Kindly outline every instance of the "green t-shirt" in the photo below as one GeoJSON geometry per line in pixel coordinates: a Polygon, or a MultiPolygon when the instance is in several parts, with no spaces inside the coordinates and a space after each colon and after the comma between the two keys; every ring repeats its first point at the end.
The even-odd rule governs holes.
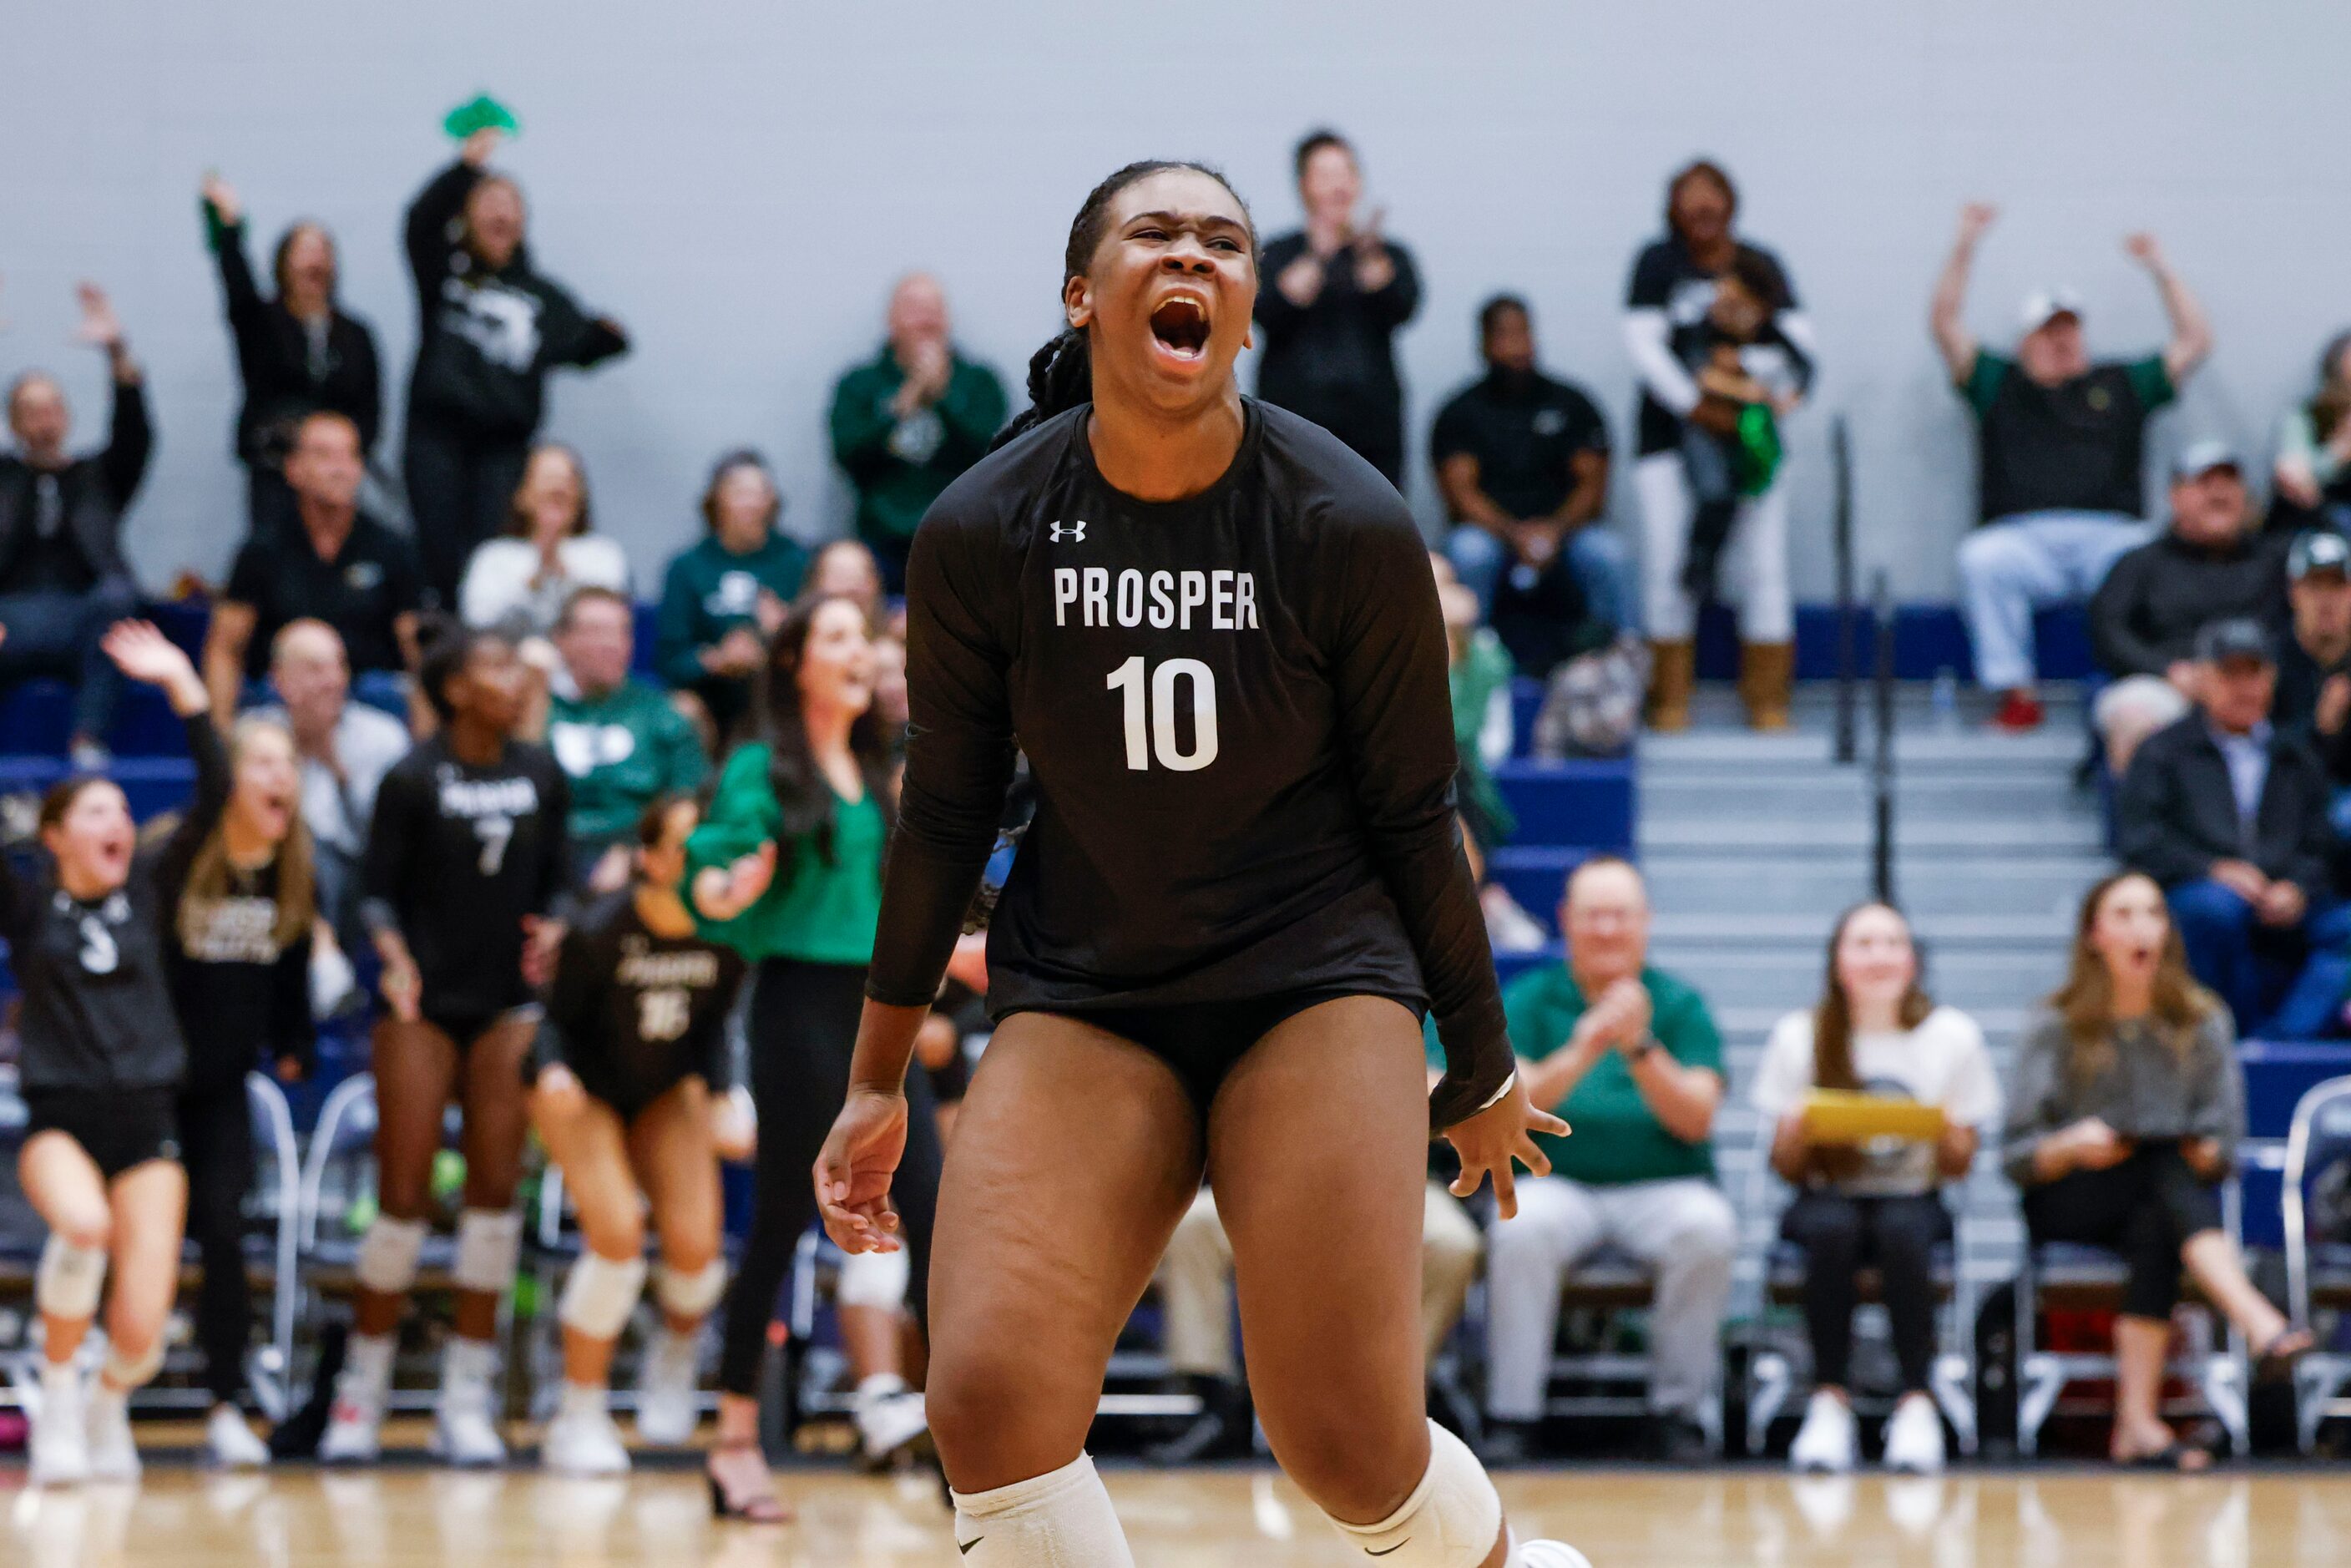
{"type": "Polygon", "coordinates": [[[833,454],[857,492],[855,528],[866,540],[911,538],[925,510],[949,483],[981,457],[1007,417],[1008,401],[1002,385],[991,369],[955,355],[946,390],[933,405],[901,419],[891,405],[906,377],[886,343],[876,359],[850,370],[837,384],[829,421],[833,454]]]}
{"type": "MultiPolygon", "coordinates": [[[[1687,1144],[1667,1132],[1645,1104],[1623,1053],[1605,1051],[1562,1104],[1547,1107],[1572,1125],[1569,1138],[1535,1134],[1553,1164],[1553,1174],[1586,1184],[1610,1186],[1660,1179],[1713,1176],[1710,1143],[1687,1144]]],[[[1553,965],[1521,975],[1505,989],[1503,1000],[1510,1039],[1520,1058],[1539,1062],[1564,1045],[1587,1004],[1566,966],[1553,965]]],[[[1655,968],[1645,968],[1640,977],[1651,998],[1653,1036],[1681,1065],[1723,1073],[1721,1040],[1703,999],[1691,987],[1655,968]]]]}
{"type": "Polygon", "coordinates": [[[610,844],[632,835],[643,809],[660,795],[697,790],[708,774],[708,762],[694,727],[660,692],[631,677],[602,697],[590,700],[557,695],[550,699],[547,742],[569,779],[570,792],[569,834],[574,846],[610,844]]]}
{"type": "Polygon", "coordinates": [[[1481,626],[1473,632],[1463,656],[1448,664],[1448,685],[1460,773],[1458,793],[1476,819],[1473,825],[1489,847],[1510,841],[1516,831],[1516,821],[1484,764],[1478,740],[1497,692],[1507,693],[1515,673],[1515,664],[1498,635],[1489,628],[1481,626]]]}
{"type": "MultiPolygon", "coordinates": [[[[695,915],[701,934],[755,962],[773,956],[850,966],[870,964],[877,930],[886,827],[879,804],[870,793],[853,803],[836,797],[832,854],[828,862],[812,834],[779,841],[778,865],[768,892],[735,919],[720,923],[695,915]]],[[[770,750],[764,743],[744,745],[726,761],[704,821],[688,841],[685,888],[690,909],[692,880],[704,869],[728,864],[778,836],[782,812],[768,780],[770,750]]]]}

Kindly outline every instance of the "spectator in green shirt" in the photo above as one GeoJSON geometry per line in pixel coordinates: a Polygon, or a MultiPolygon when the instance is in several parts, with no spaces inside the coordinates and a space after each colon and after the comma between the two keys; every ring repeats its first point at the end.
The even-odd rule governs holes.
{"type": "Polygon", "coordinates": [[[662,691],[632,676],[634,608],[623,595],[604,588],[580,589],[564,604],[551,638],[562,664],[550,683],[545,739],[571,784],[569,825],[576,878],[598,893],[613,891],[626,882],[638,821],[655,798],[693,794],[706,778],[710,765],[694,725],[662,691]]]}
{"type": "Polygon", "coordinates": [[[655,666],[663,680],[678,692],[691,693],[707,715],[711,734],[721,741],[730,737],[748,710],[753,676],[765,654],[765,640],[783,622],[786,605],[799,592],[809,559],[800,546],[776,528],[783,505],[770,472],[760,454],[747,448],[728,452],[716,465],[699,507],[708,530],[705,538],[670,560],[656,621],[655,666]]]}
{"type": "Polygon", "coordinates": [[[1729,1293],[1736,1228],[1732,1209],[1713,1182],[1710,1128],[1724,1091],[1721,1041],[1702,998],[1685,982],[1646,965],[1650,914],[1642,878],[1625,860],[1604,856],[1584,862],[1569,879],[1560,914],[1568,946],[1565,965],[1528,972],[1504,990],[1504,1006],[1529,1099],[1568,1120],[1573,1137],[1536,1136],[1553,1164],[1552,1176],[1520,1180],[1518,1216],[1489,1231],[1489,1437],[1501,1460],[1525,1457],[1543,1410],[1563,1281],[1574,1267],[1605,1247],[1635,1260],[1653,1274],[1650,1401],[1659,1448],[1667,1458],[1690,1458],[1705,1449],[1698,1411],[1719,1385],[1719,1333],[1729,1293]]]}
{"type": "Polygon", "coordinates": [[[1008,401],[1001,382],[992,369],[958,355],[950,340],[947,304],[936,280],[922,273],[902,278],[891,296],[887,340],[873,360],[852,368],[837,382],[829,422],[833,453],[856,491],[855,531],[874,551],[889,592],[901,591],[907,551],[921,517],[943,489],[982,455],[1007,417],[1008,401]]]}

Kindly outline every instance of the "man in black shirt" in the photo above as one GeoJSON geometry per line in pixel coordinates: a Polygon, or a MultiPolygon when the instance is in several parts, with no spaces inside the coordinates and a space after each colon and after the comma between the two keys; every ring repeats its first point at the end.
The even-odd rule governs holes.
{"type": "Polygon", "coordinates": [[[1929,323],[1952,380],[1979,421],[1979,528],[1962,542],[1958,556],[1979,682],[2003,697],[1995,726],[2018,732],[2038,727],[2043,710],[2034,694],[2033,611],[2091,594],[2117,558],[2153,536],[2141,519],[2143,434],[2147,419],[2168,402],[2210,351],[2212,338],[2204,313],[2149,234],[2133,234],[2124,246],[2155,280],[2170,324],[2171,338],[2160,352],[2126,362],[2090,361],[2084,341],[2081,301],[2068,290],[2037,290],[2024,304],[2022,336],[2011,357],[1983,349],[1964,320],[1965,294],[1975,249],[1997,210],[1979,202],[1963,208],[1957,242],[1935,290],[1929,323]]]}
{"type": "Polygon", "coordinates": [[[1506,583],[1512,600],[1531,600],[1548,577],[1571,575],[1592,621],[1617,630],[1629,626],[1637,595],[1621,542],[1600,520],[1606,499],[1610,456],[1608,430],[1596,406],[1580,387],[1545,376],[1538,370],[1531,316],[1523,300],[1505,294],[1489,300],[1479,313],[1481,352],[1489,371],[1444,405],[1434,426],[1431,453],[1439,488],[1455,525],[1445,548],[1464,584],[1475,591],[1488,613],[1497,613],[1498,591],[1506,583]]]}
{"type": "Polygon", "coordinates": [[[341,637],[351,671],[361,680],[394,678],[413,667],[422,577],[409,539],[359,510],[356,500],[364,471],[358,431],[348,416],[320,410],[302,420],[284,467],[300,528],[248,538],[238,553],[228,584],[214,608],[203,659],[216,724],[231,723],[248,682],[264,678],[272,643],[280,628],[297,620],[316,619],[332,626],[341,637]]]}
{"type": "Polygon", "coordinates": [[[1306,227],[1267,243],[1259,267],[1270,286],[1259,289],[1254,311],[1264,334],[1258,388],[1259,397],[1322,424],[1401,488],[1404,470],[1403,396],[1393,352],[1393,336],[1418,308],[1420,286],[1410,252],[1383,235],[1378,210],[1364,224],[1355,217],[1363,183],[1353,146],[1335,132],[1322,129],[1302,140],[1293,159],[1306,227]]]}
{"type": "MultiPolygon", "coordinates": [[[[2291,611],[2291,635],[2282,642],[2273,722],[2281,729],[2304,740],[2316,750],[2339,792],[2351,779],[2351,541],[2330,530],[2319,529],[2298,535],[2286,556],[2287,595],[2291,611]]],[[[2346,821],[2337,815],[2337,836],[2345,836],[2346,821]]]]}

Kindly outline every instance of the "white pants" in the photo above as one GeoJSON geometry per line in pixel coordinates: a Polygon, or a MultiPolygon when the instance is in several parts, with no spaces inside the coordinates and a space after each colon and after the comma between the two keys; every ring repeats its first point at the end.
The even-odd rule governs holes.
{"type": "MultiPolygon", "coordinates": [[[[1240,1372],[1233,1341],[1231,1306],[1233,1252],[1209,1190],[1203,1188],[1174,1233],[1157,1275],[1165,1320],[1165,1351],[1174,1371],[1238,1380],[1240,1372]]],[[[1426,1348],[1432,1357],[1458,1321],[1482,1249],[1480,1233],[1463,1207],[1438,1182],[1426,1184],[1424,1225],[1422,1307],[1426,1348]]]]}
{"type": "Polygon", "coordinates": [[[1637,1260],[1655,1273],[1655,1300],[1650,1313],[1651,1408],[1691,1418],[1719,1383],[1721,1328],[1731,1284],[1737,1224],[1729,1205],[1712,1182],[1686,1177],[1597,1187],[1558,1177],[1522,1177],[1517,1185],[1519,1213],[1489,1231],[1489,1412],[1499,1419],[1536,1420],[1542,1416],[1561,1307],[1561,1289],[1576,1263],[1606,1244],[1637,1260]]]}
{"type": "Polygon", "coordinates": [[[1961,541],[1956,555],[1979,681],[1992,692],[2031,688],[2036,674],[2032,615],[2036,609],[2090,598],[2119,556],[2156,537],[2158,526],[2115,512],[2045,511],[2014,515],[1978,528],[1961,541]]]}
{"type": "MultiPolygon", "coordinates": [[[[1763,495],[1741,500],[1720,564],[1719,580],[1725,598],[1737,602],[1741,641],[1756,644],[1791,642],[1793,630],[1788,547],[1788,509],[1784,467],[1763,495]]],[[[1644,606],[1647,635],[1663,641],[1685,641],[1693,635],[1697,607],[1680,584],[1693,509],[1680,453],[1669,450],[1639,458],[1635,466],[1635,484],[1642,518],[1644,606]]]]}

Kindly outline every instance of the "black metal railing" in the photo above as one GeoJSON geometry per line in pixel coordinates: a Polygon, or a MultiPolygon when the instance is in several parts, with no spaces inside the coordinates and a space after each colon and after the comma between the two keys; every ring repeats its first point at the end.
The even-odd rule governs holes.
{"type": "Polygon", "coordinates": [[[1852,470],[1846,423],[1841,413],[1832,421],[1829,435],[1834,490],[1833,544],[1837,616],[1837,678],[1835,690],[1834,760],[1839,765],[1851,765],[1857,760],[1857,702],[1858,634],[1854,559],[1852,470]]]}
{"type": "Polygon", "coordinates": [[[1876,634],[1876,654],[1873,685],[1875,745],[1870,773],[1872,816],[1871,856],[1873,897],[1890,904],[1895,902],[1896,745],[1895,627],[1889,575],[1882,568],[1873,578],[1872,611],[1876,634]]]}

